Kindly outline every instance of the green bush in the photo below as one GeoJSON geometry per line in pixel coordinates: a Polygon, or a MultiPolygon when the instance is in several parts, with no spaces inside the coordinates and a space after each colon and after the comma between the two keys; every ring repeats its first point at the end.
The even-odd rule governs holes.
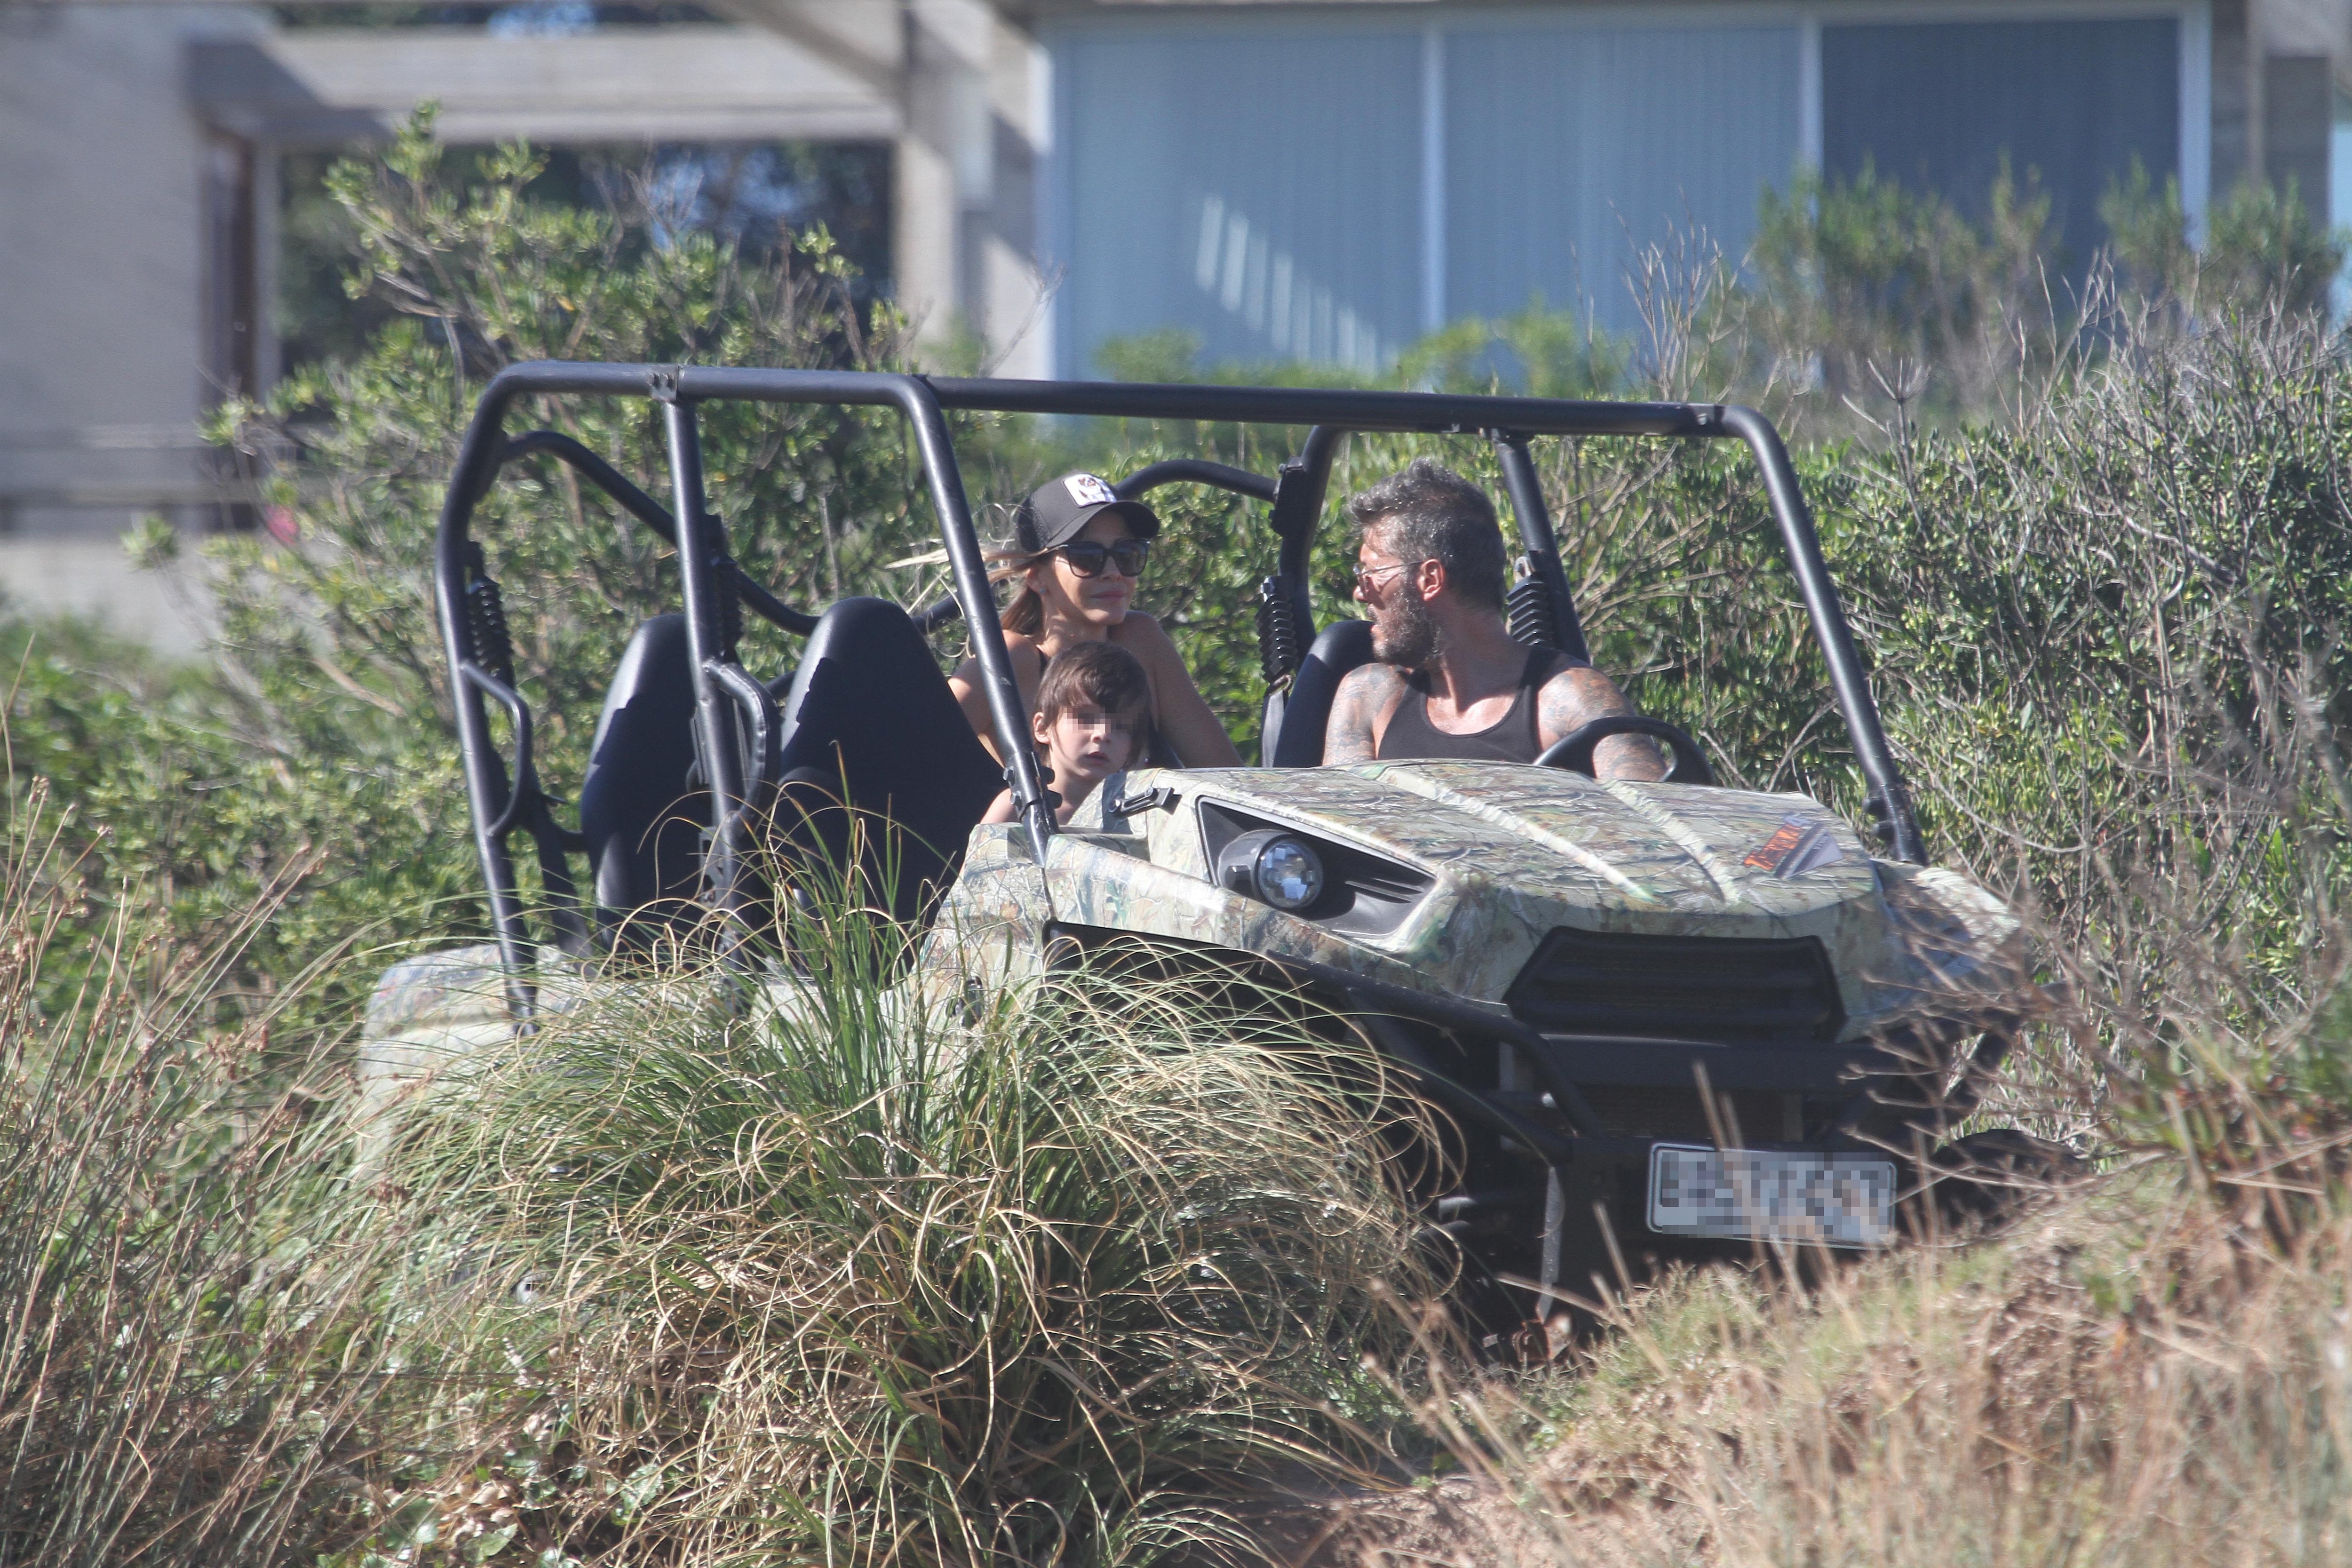
{"type": "Polygon", "coordinates": [[[1947,416],[1994,405],[2000,385],[2048,371],[2068,309],[2064,258],[2056,255],[2051,201],[2029,174],[2021,184],[2004,168],[1989,193],[1984,218],[1974,222],[1942,195],[1914,191],[1866,167],[1851,180],[1831,181],[1802,172],[1783,193],[1768,190],[1761,199],[1758,234],[1748,261],[1753,279],[1727,282],[1723,309],[1737,314],[1770,362],[1765,368],[1821,404],[1910,402],[1947,416]]]}
{"type": "Polygon", "coordinates": [[[2208,217],[2208,240],[2201,249],[2192,244],[2177,179],[2168,179],[2159,193],[2136,160],[2128,178],[2111,186],[2100,204],[2100,216],[2111,231],[2116,263],[2141,299],[2206,318],[2229,311],[2284,314],[2314,319],[2326,317],[2347,260],[2347,230],[2321,226],[2292,179],[2283,191],[2263,181],[2241,180],[2208,217]]]}
{"type": "Polygon", "coordinates": [[[4,786],[11,809],[26,812],[29,789],[45,790],[59,847],[49,873],[72,890],[63,916],[81,938],[50,953],[40,972],[45,1000],[69,995],[85,984],[116,923],[163,921],[177,938],[204,943],[266,900],[272,918],[243,933],[215,982],[211,1006],[226,1014],[278,1011],[282,994],[318,963],[330,965],[331,984],[300,989],[290,1002],[304,1023],[351,1017],[382,961],[367,953],[412,932],[470,930],[478,920],[478,887],[462,805],[454,805],[447,784],[455,755],[429,715],[420,723],[328,689],[299,702],[265,700],[252,681],[198,666],[175,668],[71,623],[0,624],[0,649],[14,675],[0,717],[12,768],[4,786]]]}
{"type": "MultiPolygon", "coordinates": [[[[577,210],[525,198],[541,161],[527,146],[504,149],[472,183],[444,180],[428,113],[405,128],[379,163],[341,163],[328,184],[363,237],[352,286],[387,299],[401,313],[357,359],[296,375],[264,407],[230,404],[215,430],[250,458],[302,536],[292,550],[257,537],[216,546],[227,647],[273,697],[298,701],[326,679],[416,717],[448,710],[446,668],[429,595],[433,528],[472,403],[489,375],[519,360],[562,359],[878,368],[893,364],[902,326],[891,314],[855,304],[847,268],[819,229],[785,254],[761,259],[699,232],[668,233],[646,210],[577,210]]],[[[709,496],[746,570],[791,602],[828,602],[928,535],[928,521],[909,514],[919,487],[894,415],[880,411],[725,404],[706,408],[701,420],[709,496]]],[[[611,662],[635,623],[667,602],[667,547],[551,458],[511,470],[481,501],[474,521],[493,575],[506,579],[520,687],[532,701],[559,777],[575,774],[611,662]]],[[[514,418],[553,423],[667,500],[661,420],[649,402],[530,401],[514,418]]],[[[761,626],[753,646],[781,653],[761,626]]]]}
{"type": "MultiPolygon", "coordinates": [[[[665,237],[644,209],[583,212],[528,198],[539,159],[517,147],[448,172],[424,115],[376,162],[344,161],[329,184],[364,245],[347,282],[392,312],[356,360],[311,367],[276,389],[267,406],[234,402],[221,408],[213,433],[251,466],[292,545],[262,532],[215,538],[201,561],[160,567],[201,573],[220,606],[222,636],[210,670],[173,672],[63,626],[10,633],[12,652],[31,647],[7,703],[21,775],[47,775],[64,802],[93,921],[119,903],[162,900],[190,933],[268,893],[283,900],[228,985],[263,995],[355,936],[383,942],[480,931],[479,879],[457,776],[446,668],[429,590],[434,525],[471,402],[488,375],[515,360],[556,357],[875,367],[893,363],[902,324],[854,300],[849,273],[820,230],[786,255],[753,256],[694,232],[665,237]]],[[[737,405],[710,409],[703,421],[712,496],[746,567],[791,600],[814,604],[877,583],[919,599],[940,580],[887,574],[879,564],[919,550],[932,531],[894,416],[834,409],[764,410],[737,405]]],[[[559,795],[576,787],[605,679],[630,629],[674,595],[666,546],[545,459],[509,471],[476,514],[492,572],[506,580],[520,685],[534,705],[544,774],[559,795]]],[[[532,409],[664,495],[659,421],[644,407],[583,403],[532,409]]],[[[982,484],[1009,484],[992,465],[1023,462],[1013,444],[969,443],[982,484]]],[[[755,623],[748,658],[781,669],[790,650],[755,623]]],[[[348,1013],[358,997],[346,986],[306,1001],[348,1013]]]]}

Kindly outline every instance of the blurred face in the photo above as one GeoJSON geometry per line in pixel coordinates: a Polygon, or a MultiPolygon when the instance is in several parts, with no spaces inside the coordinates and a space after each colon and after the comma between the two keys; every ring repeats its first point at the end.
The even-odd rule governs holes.
{"type": "Polygon", "coordinates": [[[1436,653],[1438,628],[1423,603],[1421,579],[1424,563],[1403,561],[1387,551],[1381,528],[1368,528],[1360,549],[1354,598],[1367,608],[1372,626],[1373,653],[1381,662],[1406,668],[1425,668],[1436,653]]]}
{"type": "MultiPolygon", "coordinates": [[[[1090,787],[1128,767],[1143,719],[1139,710],[1111,714],[1081,701],[1057,714],[1049,724],[1041,714],[1034,721],[1034,734],[1045,747],[1059,786],[1080,782],[1090,787]]],[[[1060,792],[1068,796],[1072,792],[1065,786],[1060,792]]]]}
{"type": "MultiPolygon", "coordinates": [[[[1136,578],[1124,573],[1116,558],[1107,559],[1096,576],[1081,577],[1058,550],[1027,569],[1026,581],[1040,595],[1049,618],[1074,619],[1107,628],[1119,624],[1132,605],[1138,585],[1136,578]]],[[[1076,538],[1080,542],[1108,545],[1134,537],[1126,518],[1108,513],[1090,520],[1076,538]]]]}

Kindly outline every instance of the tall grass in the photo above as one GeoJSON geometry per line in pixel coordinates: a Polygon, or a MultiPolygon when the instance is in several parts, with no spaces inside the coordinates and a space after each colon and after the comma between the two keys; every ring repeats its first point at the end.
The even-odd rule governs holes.
{"type": "Polygon", "coordinates": [[[225,986],[268,900],[196,942],[121,889],[105,952],[66,953],[91,890],[41,784],[13,792],[0,893],[0,1563],[1115,1563],[1246,1557],[1252,1509],[1270,1491],[1397,1472],[1393,1405],[1361,1358],[1411,1359],[1385,1300],[1438,1289],[1365,1112],[1389,1099],[1369,1058],[1159,989],[1088,977],[971,1020],[927,1018],[885,994],[898,933],[856,920],[802,933],[803,977],[756,991],[678,958],[578,990],[577,1005],[509,1052],[454,1065],[391,1113],[355,1086],[344,1031],[309,1035],[287,1023],[320,976],[290,976],[274,1009],[225,986]]]}
{"type": "Polygon", "coordinates": [[[1501,1390],[1492,1384],[1440,1387],[1423,1407],[1467,1465],[1435,1491],[1356,1510],[1348,1560],[1369,1565],[1444,1559],[1534,1564],[1942,1567],[1950,1563],[2105,1565],[2275,1564],[2340,1563],[2352,1548],[2352,1339],[2346,1329],[2352,1222],[2337,1215],[2282,1247],[2265,1245],[2235,1211],[2156,1173],[2063,1202],[1999,1246],[1924,1245],[1861,1269],[1827,1271],[1814,1290],[1771,1289],[1727,1272],[1683,1279],[1622,1303],[1616,1335],[1574,1368],[1501,1390]]]}
{"type": "Polygon", "coordinates": [[[199,942],[177,938],[119,909],[91,953],[76,950],[83,868],[64,849],[63,814],[39,784],[12,796],[0,841],[0,1562],[66,1564],[302,1562],[345,1532],[347,1489],[391,1388],[365,1290],[379,1240],[352,1249],[332,1224],[341,1138],[320,1112],[342,1075],[322,1056],[271,1040],[272,1011],[221,1016],[220,982],[271,906],[265,900],[199,942]],[[68,971],[69,986],[44,985],[54,965],[68,971]]]}
{"type": "Polygon", "coordinates": [[[895,1006],[880,986],[889,933],[803,921],[800,973],[755,996],[688,967],[585,999],[524,1045],[423,1097],[386,1180],[413,1194],[421,1252],[459,1260],[448,1284],[476,1303],[465,1341],[438,1353],[449,1364],[509,1356],[521,1372],[477,1426],[478,1461],[417,1476],[379,1549],[431,1547],[457,1561],[520,1547],[599,1561],[1119,1564],[1165,1556],[1246,1557],[1248,1505],[1272,1489],[1390,1469],[1391,1405],[1361,1358],[1408,1353],[1386,1300],[1434,1294],[1412,1218],[1366,1126],[1362,1097],[1381,1092],[1367,1061],[1271,1024],[1252,1034],[1173,992],[1091,975],[1059,981],[967,1024],[895,1006]]]}

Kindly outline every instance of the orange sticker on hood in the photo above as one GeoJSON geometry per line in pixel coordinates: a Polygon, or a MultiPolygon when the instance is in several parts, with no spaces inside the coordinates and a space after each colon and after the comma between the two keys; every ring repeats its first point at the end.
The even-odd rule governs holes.
{"type": "Polygon", "coordinates": [[[1774,871],[1805,837],[1807,825],[1799,819],[1788,819],[1780,826],[1770,837],[1745,857],[1742,863],[1746,867],[1766,872],[1774,871]]]}

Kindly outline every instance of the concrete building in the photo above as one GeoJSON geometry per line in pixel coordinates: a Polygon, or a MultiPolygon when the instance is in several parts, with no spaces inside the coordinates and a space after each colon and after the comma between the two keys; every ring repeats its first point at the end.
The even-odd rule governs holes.
{"type": "MultiPolygon", "coordinates": [[[[133,517],[162,509],[188,529],[216,526],[241,492],[195,438],[198,417],[225,390],[267,386],[278,368],[271,319],[278,162],[289,152],[377,139],[425,97],[439,99],[446,139],[734,143],[813,139],[886,143],[893,150],[892,281],[934,344],[967,326],[1002,374],[1088,375],[1106,338],[1173,325],[1197,332],[1211,357],[1295,357],[1373,367],[1446,320],[1587,298],[1602,321],[1622,327],[1632,307],[1618,277],[1633,247],[1696,226],[1736,255],[1748,240],[1760,188],[1806,163],[1840,174],[1862,166],[1973,196],[2006,156],[2053,193],[2070,249],[2096,244],[2096,196],[2133,162],[2179,182],[2192,215],[2243,176],[2294,181],[2309,201],[2352,219],[2352,157],[2331,158],[2352,69],[2352,0],[705,0],[712,21],[553,34],[499,27],[287,28],[262,5],[0,0],[0,589],[35,605],[86,603],[133,517]]],[[[152,631],[171,611],[159,603],[118,617],[152,631]]]]}

